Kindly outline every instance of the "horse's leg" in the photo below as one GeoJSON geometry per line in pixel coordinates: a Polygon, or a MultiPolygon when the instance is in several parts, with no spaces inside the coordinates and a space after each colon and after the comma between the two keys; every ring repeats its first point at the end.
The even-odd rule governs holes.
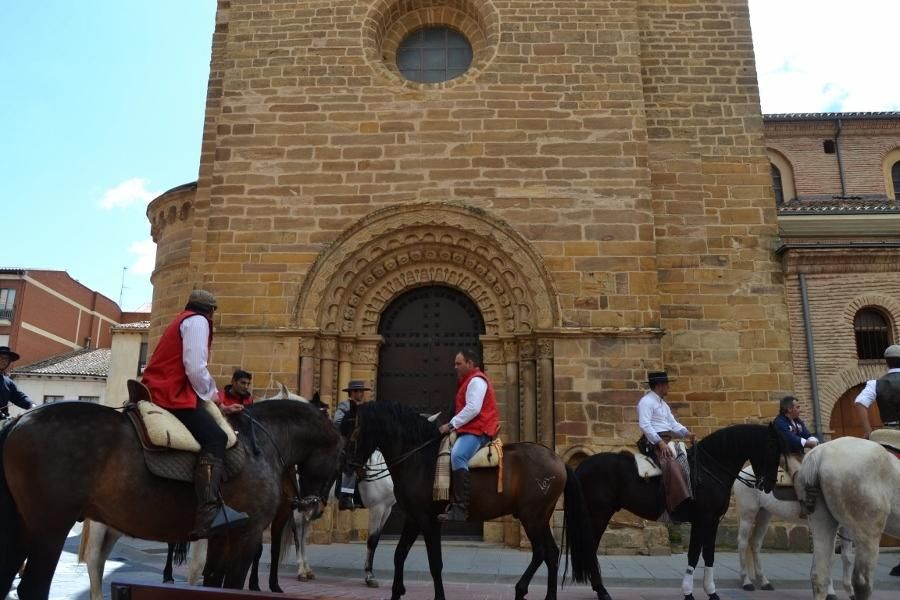
{"type": "Polygon", "coordinates": [[[374,556],[385,524],[391,512],[392,503],[381,503],[377,505],[369,507],[368,533],[367,540],[367,551],[364,569],[366,586],[374,588],[378,587],[379,583],[375,578],[373,570],[374,556]]]}
{"type": "MultiPolygon", "coordinates": [[[[598,554],[599,547],[601,539],[615,510],[608,508],[604,508],[591,513],[591,523],[594,542],[594,555],[598,554]]],[[[595,592],[599,600],[612,600],[602,581],[602,576],[596,565],[592,567],[591,580],[592,588],[595,592]]]]}
{"type": "Polygon", "coordinates": [[[315,573],[309,565],[306,553],[306,548],[310,526],[310,520],[305,512],[301,512],[298,517],[300,522],[298,526],[299,550],[298,554],[297,579],[300,581],[306,581],[315,579],[315,573]]]}
{"type": "Polygon", "coordinates": [[[0,597],[5,598],[7,593],[11,588],[17,573],[22,569],[27,553],[25,545],[22,541],[21,522],[18,526],[19,530],[17,537],[18,539],[6,549],[5,562],[0,565],[0,597]]]}
{"type": "Polygon", "coordinates": [[[704,571],[703,584],[704,590],[708,596],[709,600],[720,600],[716,591],[714,579],[714,570],[715,546],[718,524],[718,518],[707,522],[704,528],[703,543],[702,551],[704,562],[704,571]]]}
{"type": "Polygon", "coordinates": [[[749,509],[739,506],[737,544],[739,563],[739,575],[742,587],[746,591],[755,591],[754,580],[761,569],[758,564],[754,564],[751,541],[757,526],[757,519],[762,511],[749,509]]]}
{"type": "MultiPolygon", "coordinates": [[[[844,528],[839,527],[837,533],[841,553],[842,571],[842,581],[845,592],[851,597],[854,595],[851,581],[853,569],[854,545],[847,532],[844,528]]],[[[833,584],[828,594],[834,594],[833,584]]]]}
{"type": "Polygon", "coordinates": [[[404,521],[402,532],[395,551],[394,560],[394,575],[391,600],[397,600],[406,593],[404,583],[403,570],[406,558],[419,533],[419,527],[411,515],[406,515],[404,521]]]}
{"type": "Polygon", "coordinates": [[[163,583],[174,583],[173,572],[173,565],[175,549],[176,545],[170,542],[167,546],[166,562],[164,566],[163,575],[163,583]]]}
{"type": "Polygon", "coordinates": [[[19,600],[46,600],[49,596],[50,586],[70,527],[64,527],[54,531],[43,530],[32,535],[27,554],[28,560],[18,590],[19,600]]]}
{"type": "Polygon", "coordinates": [[[557,577],[560,551],[554,539],[549,523],[545,522],[539,541],[543,546],[543,550],[544,562],[548,569],[547,582],[547,591],[545,600],[556,600],[557,584],[557,577]]]}
{"type": "Polygon", "coordinates": [[[225,575],[223,587],[229,589],[242,589],[256,552],[262,543],[262,530],[243,536],[232,536],[229,546],[229,555],[224,571],[225,575]]]}
{"type": "Polygon", "coordinates": [[[813,512],[808,517],[809,525],[813,540],[813,560],[811,572],[811,581],[815,600],[823,600],[827,598],[829,584],[831,580],[831,568],[837,522],[824,502],[818,501],[813,512]]]}
{"type": "Polygon", "coordinates": [[[443,566],[441,546],[440,525],[436,518],[426,524],[423,530],[423,536],[425,540],[430,572],[433,580],[435,600],[444,600],[445,596],[442,579],[442,570],[443,566]]]}
{"type": "Polygon", "coordinates": [[[874,574],[874,570],[878,560],[881,528],[872,535],[859,535],[856,544],[856,549],[852,577],[853,597],[857,600],[867,600],[871,597],[874,574]]]}
{"type": "Polygon", "coordinates": [[[203,573],[207,561],[208,545],[208,540],[204,538],[192,543],[190,547],[191,558],[188,572],[187,581],[189,585],[196,585],[202,581],[203,573]]]}
{"type": "Polygon", "coordinates": [[[96,590],[94,590],[94,580],[89,577],[91,580],[91,600],[102,600],[102,587],[105,565],[116,543],[124,535],[113,528],[104,527],[105,531],[101,537],[101,543],[97,550],[96,561],[97,568],[96,579],[96,590]]]}
{"type": "Polygon", "coordinates": [[[703,535],[702,531],[703,529],[702,520],[692,523],[691,528],[688,555],[688,566],[683,577],[682,584],[682,590],[685,600],[694,600],[693,593],[693,574],[699,559],[703,543],[702,539],[703,535]]]}
{"type": "MultiPolygon", "coordinates": [[[[259,564],[263,550],[263,545],[260,544],[253,558],[250,573],[248,585],[248,589],[252,591],[260,591],[259,580],[259,564]]],[[[270,577],[269,581],[270,591],[279,593],[283,593],[277,582],[277,568],[274,563],[270,568],[270,577]],[[271,588],[274,585],[276,589],[271,588]]],[[[271,550],[274,556],[273,561],[277,560],[278,554],[277,545],[273,539],[271,550]]]]}
{"type": "Polygon", "coordinates": [[[755,527],[750,542],[750,550],[756,574],[756,580],[762,590],[770,591],[775,590],[765,574],[760,555],[761,549],[768,527],[772,514],[765,509],[761,509],[758,514],[755,527]]]}
{"type": "Polygon", "coordinates": [[[541,526],[529,521],[529,522],[522,521],[522,524],[531,543],[532,549],[532,557],[525,571],[515,585],[515,600],[522,600],[526,597],[531,579],[538,568],[545,559],[545,550],[542,535],[541,526]]]}

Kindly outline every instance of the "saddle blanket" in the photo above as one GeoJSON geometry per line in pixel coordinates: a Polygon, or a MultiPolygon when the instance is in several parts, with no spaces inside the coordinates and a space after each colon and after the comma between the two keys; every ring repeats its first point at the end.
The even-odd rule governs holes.
{"type": "MultiPolygon", "coordinates": [[[[138,412],[143,423],[150,443],[160,448],[175,450],[181,450],[193,453],[199,452],[201,448],[199,443],[185,426],[173,415],[168,411],[146,400],[142,400],[136,403],[138,412]]],[[[226,448],[232,448],[237,442],[237,437],[234,430],[214,402],[204,401],[200,403],[211,415],[227,435],[226,448]]]]}
{"type": "MultiPolygon", "coordinates": [[[[456,433],[452,433],[442,438],[436,465],[433,488],[433,499],[438,501],[449,500],[450,480],[450,454],[452,446],[456,439],[456,433]]],[[[502,493],[503,470],[502,466],[503,446],[501,439],[497,437],[477,452],[468,463],[470,469],[498,467],[498,479],[497,492],[502,493]]]]}
{"type": "MultiPolygon", "coordinates": [[[[640,453],[634,453],[638,475],[643,478],[657,477],[662,475],[662,471],[658,465],[649,457],[640,453]]],[[[671,441],[667,444],[677,458],[681,455],[686,455],[686,445],[681,441],[671,441]]]]}

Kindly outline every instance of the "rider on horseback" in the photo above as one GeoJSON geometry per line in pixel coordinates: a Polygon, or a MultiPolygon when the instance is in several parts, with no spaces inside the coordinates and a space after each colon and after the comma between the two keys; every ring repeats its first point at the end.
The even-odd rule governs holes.
{"type": "Polygon", "coordinates": [[[643,439],[638,443],[641,447],[644,440],[654,448],[657,461],[663,472],[662,480],[667,509],[670,514],[674,512],[682,502],[691,497],[690,486],[685,475],[668,443],[673,437],[693,439],[694,434],[676,420],[670,408],[664,399],[669,389],[669,380],[666,372],[649,372],[648,377],[649,392],[641,398],[637,406],[639,428],[643,431],[643,439]]]}
{"type": "Polygon", "coordinates": [[[773,421],[774,426],[781,432],[788,444],[791,453],[802,454],[805,447],[810,449],[818,445],[818,439],[812,435],[800,417],[800,406],[796,398],[792,396],[785,396],[780,401],[779,415],[773,421]]]}
{"type": "Polygon", "coordinates": [[[494,389],[487,377],[478,366],[478,355],[474,350],[467,348],[456,354],[454,365],[459,383],[455,404],[455,415],[450,421],[439,428],[440,434],[447,434],[452,431],[457,431],[457,438],[451,449],[451,488],[453,492],[453,499],[446,512],[437,517],[443,521],[465,521],[468,515],[471,485],[471,479],[468,467],[468,462],[480,448],[488,444],[497,432],[499,422],[494,389]]]}
{"type": "Polygon", "coordinates": [[[900,345],[895,344],[888,347],[883,354],[889,371],[878,380],[869,380],[864,388],[855,399],[855,406],[864,430],[864,436],[867,440],[873,430],[868,415],[868,409],[873,403],[877,403],[882,421],[886,427],[897,428],[900,424],[900,345]]]}
{"type": "Polygon", "coordinates": [[[8,406],[10,402],[23,409],[27,410],[33,407],[33,403],[28,396],[19,390],[12,379],[7,376],[6,372],[11,363],[19,359],[20,355],[13,351],[7,346],[0,346],[0,421],[9,417],[8,406]]]}
{"type": "Polygon", "coordinates": [[[209,291],[195,289],[190,295],[185,308],[165,330],[143,373],[142,381],[150,391],[154,403],[168,410],[183,423],[199,442],[201,449],[194,472],[194,482],[197,506],[195,526],[189,535],[190,539],[204,538],[244,523],[248,518],[246,513],[236,511],[225,505],[221,497],[220,488],[224,470],[223,465],[227,439],[225,433],[200,403],[219,399],[216,385],[207,368],[212,335],[212,317],[217,307],[216,299],[209,291]]]}
{"type": "MultiPolygon", "coordinates": [[[[365,401],[365,393],[371,389],[361,380],[351,380],[346,388],[342,390],[348,393],[348,398],[340,402],[336,408],[333,421],[340,431],[342,420],[356,420],[358,406],[365,401]]],[[[342,476],[339,499],[339,510],[351,510],[356,509],[354,501],[357,479],[355,472],[344,472],[342,476]]]]}

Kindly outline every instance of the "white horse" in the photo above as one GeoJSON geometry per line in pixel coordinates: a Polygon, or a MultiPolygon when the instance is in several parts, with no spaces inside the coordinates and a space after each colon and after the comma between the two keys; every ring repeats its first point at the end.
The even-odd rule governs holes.
{"type": "MultiPolygon", "coordinates": [[[[366,463],[366,477],[359,482],[359,492],[364,505],[368,510],[367,554],[364,568],[366,585],[370,587],[379,587],[373,572],[374,555],[385,525],[396,502],[393,483],[388,472],[382,454],[376,450],[366,463]]],[[[300,550],[298,558],[297,580],[304,581],[314,579],[315,575],[307,560],[306,551],[306,538],[310,523],[303,514],[295,513],[295,519],[300,537],[300,550]]],[[[290,536],[283,536],[282,543],[281,556],[286,556],[292,543],[290,536]]]]}
{"type": "MultiPolygon", "coordinates": [[[[757,584],[761,590],[775,590],[764,573],[760,555],[760,551],[770,520],[773,516],[784,521],[799,523],[807,521],[801,514],[800,502],[795,501],[779,500],[771,493],[765,493],[761,490],[747,486],[736,480],[733,487],[739,524],[737,541],[742,587],[745,591],[753,591],[757,584]]],[[[852,541],[842,533],[839,537],[843,567],[843,587],[853,599],[851,583],[852,566],[851,562],[852,548],[852,541]]],[[[829,580],[828,591],[828,600],[836,600],[833,585],[829,580]]],[[[743,470],[746,479],[754,478],[752,467],[748,467],[743,470]]]]}
{"type": "Polygon", "coordinates": [[[814,507],[808,519],[813,539],[814,562],[811,577],[815,600],[825,600],[827,593],[827,584],[830,578],[834,539],[840,524],[856,544],[852,583],[856,600],[870,600],[881,535],[885,533],[900,538],[900,462],[878,444],[864,439],[849,437],[842,437],[816,447],[805,456],[798,477],[798,484],[814,507]]]}

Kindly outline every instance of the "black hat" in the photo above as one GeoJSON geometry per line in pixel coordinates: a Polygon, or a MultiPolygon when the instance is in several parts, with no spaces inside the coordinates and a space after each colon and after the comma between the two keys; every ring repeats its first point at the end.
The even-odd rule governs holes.
{"type": "Polygon", "coordinates": [[[0,356],[4,355],[9,357],[10,361],[14,362],[20,359],[20,355],[12,350],[7,346],[0,346],[0,356]]]}
{"type": "Polygon", "coordinates": [[[345,387],[342,391],[350,392],[355,391],[371,391],[371,388],[367,387],[363,380],[351,380],[346,389],[345,387]]]}
{"type": "Polygon", "coordinates": [[[648,383],[651,388],[655,385],[665,383],[669,383],[669,379],[667,373],[664,371],[657,372],[648,372],[648,383]]]}

